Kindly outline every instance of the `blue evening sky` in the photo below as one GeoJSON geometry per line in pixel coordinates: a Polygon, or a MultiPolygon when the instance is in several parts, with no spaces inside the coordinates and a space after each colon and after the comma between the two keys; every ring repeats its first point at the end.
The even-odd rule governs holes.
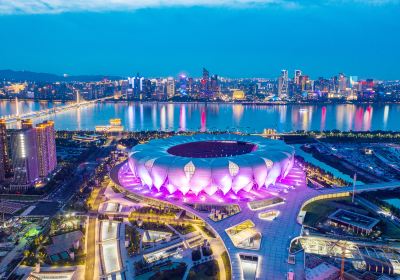
{"type": "Polygon", "coordinates": [[[174,76],[182,72],[199,77],[203,66],[220,76],[239,77],[277,77],[281,69],[288,69],[291,76],[293,70],[299,68],[312,77],[329,76],[342,72],[346,74],[383,79],[400,79],[400,5],[398,1],[366,1],[334,1],[322,4],[315,4],[311,1],[299,1],[302,5],[256,4],[237,6],[224,5],[152,6],[140,8],[105,9],[93,10],[86,8],[77,11],[72,8],[54,12],[42,11],[11,10],[0,0],[0,69],[28,70],[52,73],[132,75],[138,72],[145,76],[174,76]]]}

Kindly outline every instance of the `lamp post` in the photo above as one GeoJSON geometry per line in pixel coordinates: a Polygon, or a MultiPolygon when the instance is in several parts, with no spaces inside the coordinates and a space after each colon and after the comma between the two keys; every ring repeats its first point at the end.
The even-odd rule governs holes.
{"type": "Polygon", "coordinates": [[[352,203],[354,203],[355,194],[356,186],[356,180],[357,176],[355,172],[353,178],[353,190],[352,199],[352,203]]]}

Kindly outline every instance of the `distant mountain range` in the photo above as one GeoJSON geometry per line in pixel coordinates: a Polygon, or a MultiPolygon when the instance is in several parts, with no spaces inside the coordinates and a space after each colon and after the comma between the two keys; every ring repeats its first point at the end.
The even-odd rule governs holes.
{"type": "Polygon", "coordinates": [[[48,82],[70,82],[74,81],[79,82],[91,82],[100,81],[104,79],[116,80],[125,79],[119,76],[95,75],[86,75],[66,76],[62,76],[53,74],[45,73],[40,73],[28,71],[17,71],[6,69],[8,70],[0,70],[0,80],[14,81],[21,82],[25,81],[48,82]]]}

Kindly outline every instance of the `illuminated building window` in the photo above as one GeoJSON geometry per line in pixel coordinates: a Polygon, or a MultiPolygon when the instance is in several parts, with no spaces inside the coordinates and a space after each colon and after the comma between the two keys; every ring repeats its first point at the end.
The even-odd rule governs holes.
{"type": "Polygon", "coordinates": [[[21,157],[24,158],[26,157],[25,144],[25,139],[23,134],[21,134],[19,135],[20,139],[20,147],[21,157]]]}

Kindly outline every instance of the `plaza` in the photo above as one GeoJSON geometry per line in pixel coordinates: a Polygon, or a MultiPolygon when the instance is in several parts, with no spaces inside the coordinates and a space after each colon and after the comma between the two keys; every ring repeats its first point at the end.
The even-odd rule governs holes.
{"type": "MultiPolygon", "coordinates": [[[[302,254],[295,255],[293,262],[289,264],[287,260],[289,255],[288,251],[292,241],[302,234],[302,221],[304,217],[301,209],[306,205],[314,201],[352,196],[352,187],[347,187],[324,189],[314,189],[307,187],[303,170],[295,163],[282,181],[269,187],[251,191],[242,195],[230,196],[227,200],[223,195],[208,197],[202,194],[198,197],[192,194],[186,195],[153,191],[146,186],[142,185],[140,180],[133,174],[127,163],[123,163],[114,170],[111,177],[118,189],[127,196],[132,196],[139,200],[178,208],[187,211],[202,220],[214,230],[222,241],[224,246],[228,253],[232,272],[232,279],[285,279],[289,270],[293,270],[296,276],[300,278],[305,277],[304,270],[304,259],[302,254]],[[222,205],[237,205],[241,211],[223,219],[213,220],[210,216],[210,211],[222,205]],[[240,239],[231,238],[227,232],[227,229],[249,220],[254,225],[247,236],[240,239]],[[260,243],[254,248],[238,246],[237,240],[243,241],[256,232],[260,233],[260,243]],[[270,216],[274,216],[274,219],[265,218],[270,216]]],[[[397,181],[388,183],[366,184],[357,186],[357,192],[372,191],[383,189],[395,189],[400,185],[397,181]]]]}

